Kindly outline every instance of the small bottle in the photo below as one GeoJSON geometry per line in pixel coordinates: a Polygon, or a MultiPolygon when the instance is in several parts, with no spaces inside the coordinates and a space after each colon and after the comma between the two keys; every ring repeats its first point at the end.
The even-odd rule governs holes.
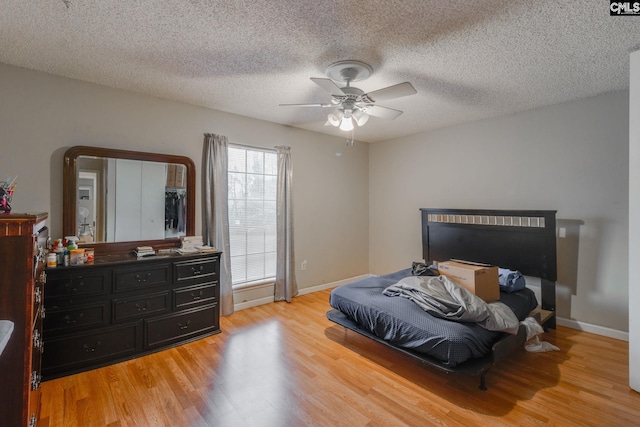
{"type": "Polygon", "coordinates": [[[55,251],[57,259],[57,265],[63,265],[64,261],[65,247],[63,246],[62,239],[57,240],[57,247],[56,245],[55,251]]]}
{"type": "Polygon", "coordinates": [[[68,251],[70,251],[78,248],[76,241],[74,238],[67,238],[68,242],[68,246],[67,247],[68,251]]]}
{"type": "Polygon", "coordinates": [[[52,252],[47,255],[47,267],[50,268],[55,268],[57,265],[57,257],[55,253],[52,252]]]}

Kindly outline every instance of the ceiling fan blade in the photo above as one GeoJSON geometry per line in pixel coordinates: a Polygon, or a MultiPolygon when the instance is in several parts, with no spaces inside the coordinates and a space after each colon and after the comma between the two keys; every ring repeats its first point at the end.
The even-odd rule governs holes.
{"type": "Polygon", "coordinates": [[[335,107],[335,105],[333,104],[328,104],[317,103],[313,104],[279,104],[279,106],[290,107],[320,107],[324,108],[335,107]]]}
{"type": "Polygon", "coordinates": [[[345,95],[342,90],[333,80],[325,78],[317,78],[311,77],[310,79],[315,83],[327,91],[331,94],[345,95]]]}
{"type": "Polygon", "coordinates": [[[416,94],[417,92],[413,86],[408,82],[401,83],[391,86],[370,92],[365,95],[374,102],[384,101],[401,97],[416,94]]]}
{"type": "Polygon", "coordinates": [[[365,112],[369,115],[372,116],[385,119],[392,120],[404,113],[402,111],[390,108],[377,105],[373,105],[375,106],[368,107],[365,112]]]}

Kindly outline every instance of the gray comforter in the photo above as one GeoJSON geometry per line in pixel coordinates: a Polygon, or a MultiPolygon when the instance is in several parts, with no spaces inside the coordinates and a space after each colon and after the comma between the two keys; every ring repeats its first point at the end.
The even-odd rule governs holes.
{"type": "Polygon", "coordinates": [[[383,294],[390,297],[401,297],[406,298],[414,302],[424,310],[434,316],[445,319],[460,322],[475,323],[484,328],[493,331],[501,331],[516,334],[519,327],[519,320],[508,306],[499,301],[488,303],[444,276],[410,276],[384,289],[383,294]]]}

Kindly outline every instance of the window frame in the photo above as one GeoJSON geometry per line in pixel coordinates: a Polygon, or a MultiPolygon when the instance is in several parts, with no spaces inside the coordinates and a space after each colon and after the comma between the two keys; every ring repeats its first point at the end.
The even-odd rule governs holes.
{"type": "MultiPolygon", "coordinates": [[[[276,203],[277,191],[277,150],[262,147],[258,147],[241,144],[229,143],[227,151],[228,160],[230,157],[229,153],[230,149],[239,149],[245,151],[245,169],[243,173],[245,177],[245,182],[244,201],[257,199],[248,199],[248,192],[246,186],[247,181],[246,176],[251,175],[271,176],[275,177],[274,197],[273,202],[276,203]],[[264,168],[262,173],[258,174],[249,172],[247,162],[248,152],[261,152],[276,155],[275,162],[275,175],[265,173],[264,168]]],[[[273,276],[269,275],[261,278],[247,280],[246,275],[244,280],[239,282],[235,282],[232,273],[232,289],[237,290],[262,286],[268,284],[274,283],[277,265],[274,260],[273,271],[273,276]]],[[[227,174],[230,188],[231,184],[230,174],[239,172],[233,171],[228,167],[227,174]]],[[[241,199],[231,199],[231,190],[227,195],[227,201],[230,208],[232,200],[243,200],[241,199]]],[[[273,226],[277,226],[277,219],[274,212],[274,218],[273,226]]],[[[256,200],[269,201],[273,201],[264,198],[264,186],[263,189],[263,198],[256,200]]],[[[230,253],[230,260],[237,256],[230,253]]],[[[230,230],[231,228],[231,215],[229,214],[230,230]]],[[[245,272],[248,272],[248,265],[245,265],[245,272]]],[[[277,252],[277,246],[273,252],[274,256],[277,252]]],[[[272,253],[271,252],[263,251],[262,254],[272,253]]],[[[230,231],[230,247],[231,245],[231,229],[230,231]]],[[[245,252],[244,256],[247,257],[249,254],[245,252]]]]}

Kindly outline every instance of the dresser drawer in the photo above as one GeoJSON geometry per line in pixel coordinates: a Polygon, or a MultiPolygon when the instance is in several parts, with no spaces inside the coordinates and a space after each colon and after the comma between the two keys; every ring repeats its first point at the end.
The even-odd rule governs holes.
{"type": "Polygon", "coordinates": [[[59,338],[47,339],[45,343],[46,350],[43,354],[44,375],[47,380],[53,375],[61,373],[68,374],[70,367],[77,371],[84,366],[95,366],[99,363],[129,357],[141,351],[142,334],[141,322],[136,322],[114,327],[106,328],[95,331],[74,334],[59,338]]]}
{"type": "Polygon", "coordinates": [[[108,301],[99,301],[81,305],[74,305],[70,307],[58,306],[54,306],[47,309],[44,323],[47,333],[53,333],[63,330],[69,330],[86,327],[96,327],[109,324],[109,305],[108,301]]]}
{"type": "Polygon", "coordinates": [[[214,304],[199,308],[146,320],[145,323],[146,337],[145,348],[153,348],[167,345],[174,342],[183,341],[190,338],[210,332],[215,332],[218,328],[218,322],[216,305],[214,304]]]}
{"type": "Polygon", "coordinates": [[[128,291],[151,288],[152,287],[167,285],[170,283],[170,264],[155,264],[143,267],[138,266],[134,268],[120,268],[114,270],[114,292],[128,291]]]}
{"type": "Polygon", "coordinates": [[[170,306],[169,295],[168,291],[159,293],[149,294],[128,298],[113,300],[113,314],[114,321],[118,321],[145,316],[152,314],[158,314],[169,310],[170,306]]]}
{"type": "Polygon", "coordinates": [[[182,261],[174,263],[174,276],[176,282],[196,282],[200,283],[205,281],[209,282],[218,280],[218,256],[208,258],[188,261],[182,261]]]}
{"type": "Polygon", "coordinates": [[[47,281],[46,287],[47,299],[58,297],[75,297],[105,294],[109,292],[110,277],[109,271],[98,271],[88,270],[80,272],[71,272],[66,269],[65,274],[57,275],[50,272],[47,281]]]}
{"type": "Polygon", "coordinates": [[[189,308],[198,305],[208,304],[217,302],[218,296],[218,282],[210,282],[194,286],[185,287],[174,290],[174,309],[180,309],[189,308]]]}

